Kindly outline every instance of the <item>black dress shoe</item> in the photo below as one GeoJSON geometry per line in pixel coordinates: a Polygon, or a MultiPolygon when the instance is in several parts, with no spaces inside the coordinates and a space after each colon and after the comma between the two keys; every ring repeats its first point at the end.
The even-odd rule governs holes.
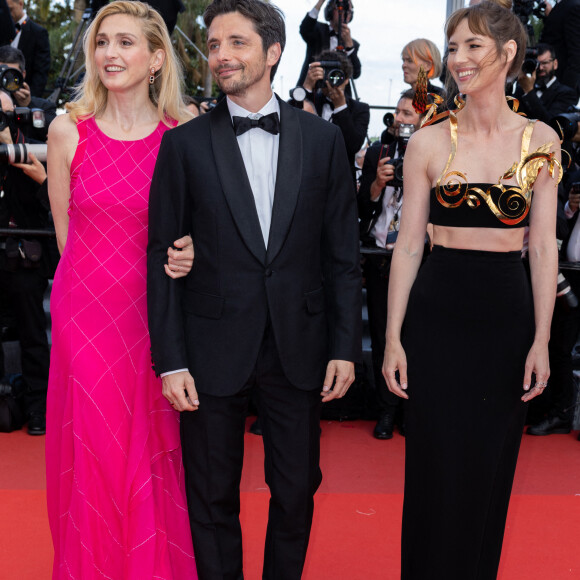
{"type": "Polygon", "coordinates": [[[46,421],[44,413],[31,413],[28,423],[27,430],[28,434],[33,436],[40,435],[44,435],[46,432],[46,421]]]}
{"type": "Polygon", "coordinates": [[[547,417],[538,423],[527,428],[527,433],[531,435],[541,436],[553,434],[566,434],[571,432],[571,425],[569,420],[564,420],[557,416],[550,416],[552,417],[547,417]]]}
{"type": "Polygon", "coordinates": [[[379,419],[374,429],[373,434],[375,438],[383,440],[387,440],[393,438],[394,419],[392,415],[385,413],[379,419]]]}
{"type": "Polygon", "coordinates": [[[399,423],[398,428],[399,428],[399,432],[401,436],[405,437],[406,430],[405,425],[405,423],[399,423]]]}
{"type": "Polygon", "coordinates": [[[249,429],[250,433],[254,434],[255,435],[262,436],[262,430],[259,418],[259,416],[251,425],[249,429]]]}

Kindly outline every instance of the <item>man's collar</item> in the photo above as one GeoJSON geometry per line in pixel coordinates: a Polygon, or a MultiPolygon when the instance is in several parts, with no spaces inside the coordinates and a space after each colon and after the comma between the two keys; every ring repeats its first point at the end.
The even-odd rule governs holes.
{"type": "Polygon", "coordinates": [[[229,96],[226,99],[230,116],[239,116],[244,117],[260,115],[261,116],[275,112],[280,113],[280,107],[276,96],[273,92],[271,98],[258,113],[253,113],[245,109],[231,100],[229,96]]]}

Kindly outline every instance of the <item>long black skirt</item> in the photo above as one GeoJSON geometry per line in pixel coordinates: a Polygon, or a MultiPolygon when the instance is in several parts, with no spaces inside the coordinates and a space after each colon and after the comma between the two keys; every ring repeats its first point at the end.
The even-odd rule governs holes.
{"type": "Polygon", "coordinates": [[[534,337],[534,319],[531,289],[519,252],[491,252],[450,249],[436,246],[419,273],[411,292],[403,332],[403,342],[408,362],[408,392],[405,482],[402,539],[402,580],[493,580],[497,574],[509,501],[527,406],[522,402],[525,359],[534,337]]]}

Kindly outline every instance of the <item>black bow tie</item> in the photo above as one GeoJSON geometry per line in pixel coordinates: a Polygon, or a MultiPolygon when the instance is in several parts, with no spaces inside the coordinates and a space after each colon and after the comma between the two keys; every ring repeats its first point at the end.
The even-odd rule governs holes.
{"type": "Polygon", "coordinates": [[[17,33],[18,32],[21,30],[21,25],[20,23],[16,23],[15,22],[14,27],[17,33]]]}
{"type": "Polygon", "coordinates": [[[236,136],[240,136],[249,130],[255,128],[259,128],[276,136],[280,131],[280,124],[279,117],[277,112],[273,112],[273,113],[263,116],[257,119],[253,119],[249,117],[232,116],[233,124],[236,136]]]}

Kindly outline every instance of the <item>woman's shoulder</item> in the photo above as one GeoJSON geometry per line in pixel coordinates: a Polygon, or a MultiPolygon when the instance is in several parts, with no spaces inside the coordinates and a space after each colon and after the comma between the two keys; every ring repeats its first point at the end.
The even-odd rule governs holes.
{"type": "Polygon", "coordinates": [[[548,145],[551,151],[560,150],[560,139],[555,130],[546,124],[540,121],[535,121],[530,143],[530,151],[534,151],[543,146],[548,145]]]}
{"type": "Polygon", "coordinates": [[[412,149],[422,151],[428,149],[435,149],[443,146],[444,143],[447,144],[449,140],[449,120],[445,120],[433,125],[428,125],[413,133],[409,141],[409,145],[412,149]]]}
{"type": "Polygon", "coordinates": [[[73,139],[78,140],[78,129],[76,124],[72,119],[70,114],[63,114],[57,116],[50,124],[48,132],[48,139],[62,143],[73,139]]]}

